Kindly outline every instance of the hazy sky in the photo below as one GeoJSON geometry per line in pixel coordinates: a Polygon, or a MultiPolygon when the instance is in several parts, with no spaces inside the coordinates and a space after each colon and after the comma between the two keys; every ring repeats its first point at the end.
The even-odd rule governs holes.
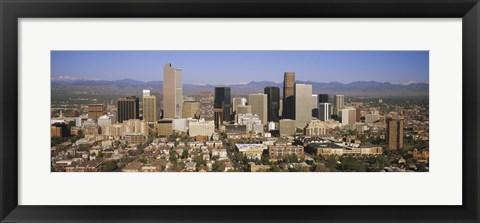
{"type": "Polygon", "coordinates": [[[287,71],[296,72],[296,79],[304,81],[349,83],[356,81],[374,81],[404,84],[415,82],[429,83],[429,51],[424,51],[51,51],[51,68],[52,76],[72,76],[93,78],[105,80],[118,80],[128,78],[143,81],[152,81],[163,80],[163,64],[168,63],[183,69],[183,83],[192,83],[226,84],[264,80],[279,82],[283,81],[283,73],[287,71]]]}

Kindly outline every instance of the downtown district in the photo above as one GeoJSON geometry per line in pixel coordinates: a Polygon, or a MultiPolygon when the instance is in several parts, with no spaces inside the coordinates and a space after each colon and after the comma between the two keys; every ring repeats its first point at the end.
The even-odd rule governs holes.
{"type": "Polygon", "coordinates": [[[195,95],[184,95],[182,87],[182,70],[167,63],[164,67],[163,98],[160,103],[150,89],[139,92],[139,96],[116,98],[114,103],[83,103],[64,102],[61,106],[52,102],[51,135],[51,171],[56,172],[335,172],[398,172],[429,171],[429,128],[428,103],[417,103],[413,98],[379,98],[347,97],[343,95],[313,94],[311,85],[295,83],[295,72],[285,72],[282,93],[278,87],[265,87],[264,92],[242,96],[232,95],[235,90],[228,87],[215,87],[214,92],[202,91],[195,95]]]}

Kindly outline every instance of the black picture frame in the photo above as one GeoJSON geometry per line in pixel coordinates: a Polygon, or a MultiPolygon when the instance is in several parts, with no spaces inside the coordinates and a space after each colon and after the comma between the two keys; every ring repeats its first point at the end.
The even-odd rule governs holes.
{"type": "Polygon", "coordinates": [[[141,1],[129,0],[110,1],[106,0],[95,1],[91,0],[0,0],[1,71],[0,80],[1,109],[0,114],[0,215],[1,222],[172,222],[357,222],[479,222],[479,162],[479,105],[480,43],[480,6],[477,0],[306,0],[145,0],[141,1]],[[223,18],[232,17],[277,18],[314,17],[367,18],[462,18],[463,70],[462,78],[463,172],[463,205],[459,206],[28,206],[18,205],[18,157],[17,153],[18,143],[18,22],[18,18],[76,18],[74,17],[96,18],[169,17],[200,17],[223,18]]]}

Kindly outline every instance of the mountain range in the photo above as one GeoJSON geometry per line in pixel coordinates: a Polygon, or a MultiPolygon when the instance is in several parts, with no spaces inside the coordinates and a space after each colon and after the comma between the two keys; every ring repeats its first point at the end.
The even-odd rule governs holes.
{"type": "MultiPolygon", "coordinates": [[[[429,84],[427,83],[394,84],[388,82],[366,81],[357,81],[346,84],[338,82],[323,83],[319,82],[305,81],[297,80],[296,83],[310,84],[314,93],[339,94],[350,96],[428,96],[429,92],[429,84]]],[[[163,81],[151,81],[145,82],[131,79],[113,80],[115,81],[103,80],[99,80],[84,78],[70,78],[66,76],[52,78],[52,90],[58,90],[83,91],[99,93],[104,92],[140,92],[144,89],[152,89],[156,92],[162,92],[163,85],[163,81]]],[[[279,87],[282,92],[283,82],[278,83],[270,81],[252,81],[247,83],[243,83],[223,85],[199,84],[193,84],[183,83],[183,92],[194,94],[203,91],[213,91],[216,86],[227,86],[231,87],[233,95],[243,95],[253,93],[263,92],[264,87],[269,86],[274,86],[279,87]]]]}

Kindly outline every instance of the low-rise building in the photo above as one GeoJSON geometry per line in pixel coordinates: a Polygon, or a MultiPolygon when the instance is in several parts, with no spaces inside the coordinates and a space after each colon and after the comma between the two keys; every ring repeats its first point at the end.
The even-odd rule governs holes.
{"type": "Polygon", "coordinates": [[[303,158],[305,157],[304,148],[303,146],[297,145],[274,145],[272,146],[268,146],[268,151],[271,159],[281,159],[287,155],[295,155],[299,158],[303,158]]]}

